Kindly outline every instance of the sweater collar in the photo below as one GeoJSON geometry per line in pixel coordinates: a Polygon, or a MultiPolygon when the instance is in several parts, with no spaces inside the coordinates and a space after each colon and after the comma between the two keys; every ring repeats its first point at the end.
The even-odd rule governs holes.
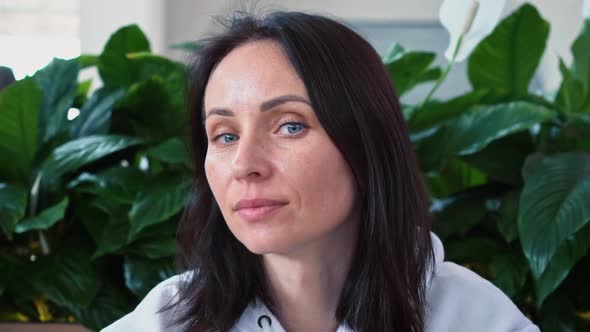
{"type": "MultiPolygon", "coordinates": [[[[279,321],[261,300],[255,300],[247,307],[234,327],[231,332],[285,332],[279,321]]],[[[431,238],[434,254],[434,258],[435,266],[443,262],[444,258],[444,250],[441,240],[433,233],[431,233],[431,238]]],[[[355,332],[345,324],[342,324],[336,332],[355,332]]],[[[433,274],[429,267],[429,270],[427,276],[427,287],[430,285],[433,274]]]]}

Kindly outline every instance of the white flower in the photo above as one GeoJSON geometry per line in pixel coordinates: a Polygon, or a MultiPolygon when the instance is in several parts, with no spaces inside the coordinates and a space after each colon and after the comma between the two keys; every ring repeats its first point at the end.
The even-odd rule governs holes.
{"type": "Polygon", "coordinates": [[[450,35],[450,43],[445,53],[446,58],[450,61],[453,61],[453,54],[457,51],[454,61],[459,62],[465,60],[481,40],[491,33],[500,19],[505,4],[505,0],[445,0],[441,6],[439,14],[441,23],[448,31],[450,35]],[[458,50],[456,49],[461,39],[461,43],[458,50]]]}

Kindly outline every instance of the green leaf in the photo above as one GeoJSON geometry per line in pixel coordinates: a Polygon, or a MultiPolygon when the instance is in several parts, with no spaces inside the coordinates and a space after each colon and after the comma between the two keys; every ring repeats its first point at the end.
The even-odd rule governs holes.
{"type": "Polygon", "coordinates": [[[15,226],[18,222],[25,214],[27,203],[27,191],[25,188],[18,185],[13,185],[4,183],[0,183],[0,226],[8,239],[12,239],[12,234],[15,226]]]}
{"type": "Polygon", "coordinates": [[[399,96],[401,96],[417,85],[429,81],[437,80],[441,74],[440,68],[430,68],[436,56],[434,53],[424,52],[407,52],[398,44],[393,44],[383,59],[386,67],[399,96]]]}
{"type": "Polygon", "coordinates": [[[419,146],[418,151],[422,164],[427,169],[438,168],[447,159],[456,155],[467,155],[475,153],[483,149],[492,142],[501,138],[517,132],[528,130],[536,124],[544,122],[554,117],[554,113],[546,108],[526,102],[512,102],[508,103],[477,107],[463,114],[443,127],[434,135],[425,139],[419,146]]]}
{"type": "Polygon", "coordinates": [[[78,59],[66,60],[55,58],[47,66],[36,73],[34,77],[43,93],[43,101],[39,118],[40,124],[40,134],[42,142],[46,142],[61,131],[67,130],[68,126],[67,112],[72,105],[77,92],[79,67],[78,59]]]}
{"type": "Polygon", "coordinates": [[[78,105],[80,105],[86,102],[87,97],[91,87],[92,87],[92,79],[90,79],[79,82],[77,90],[76,100],[74,104],[78,103],[78,105]]]}
{"type": "Polygon", "coordinates": [[[509,243],[515,240],[518,236],[518,225],[517,227],[518,210],[521,192],[518,190],[513,190],[504,195],[500,199],[499,216],[497,225],[499,231],[505,240],[509,243]]]}
{"type": "Polygon", "coordinates": [[[125,285],[139,298],[143,298],[155,286],[162,281],[167,279],[174,275],[175,271],[172,257],[163,258],[155,260],[142,258],[137,256],[130,255],[125,257],[124,268],[125,285]]]}
{"type": "Polygon", "coordinates": [[[435,101],[428,104],[423,108],[420,108],[413,112],[409,122],[410,129],[413,131],[421,131],[442,124],[446,121],[450,120],[466,112],[470,108],[479,103],[491,92],[487,89],[473,91],[461,96],[442,102],[435,101]]]}
{"type": "Polygon", "coordinates": [[[590,207],[588,203],[590,195],[590,154],[562,153],[549,157],[540,158],[536,156],[528,159],[523,171],[525,183],[520,202],[518,225],[522,248],[529,262],[534,277],[538,279],[543,273],[558,249],[566,239],[579,230],[590,221],[590,207]]]}
{"type": "Polygon", "coordinates": [[[61,306],[78,306],[83,308],[88,307],[96,295],[101,285],[101,277],[98,273],[97,269],[97,265],[91,263],[90,258],[91,251],[82,242],[65,246],[58,251],[48,256],[44,256],[39,259],[35,279],[33,282],[34,286],[37,291],[46,295],[53,302],[61,306]]]}
{"type": "Polygon", "coordinates": [[[448,161],[440,171],[426,174],[429,193],[434,197],[445,197],[454,193],[473,187],[487,183],[487,178],[485,174],[461,160],[457,158],[455,158],[448,161]]]}
{"type": "Polygon", "coordinates": [[[87,54],[82,54],[77,58],[80,68],[80,69],[84,69],[90,67],[98,66],[98,65],[100,61],[99,56],[95,55],[87,54]]]}
{"type": "Polygon", "coordinates": [[[490,194],[488,190],[484,187],[480,187],[466,190],[448,197],[444,199],[434,200],[431,207],[432,212],[434,213],[433,230],[443,241],[452,236],[463,236],[471,229],[482,221],[487,212],[485,203],[490,194]]]}
{"type": "Polygon", "coordinates": [[[128,291],[110,283],[105,283],[88,307],[84,308],[72,305],[68,306],[68,310],[74,315],[76,319],[86,327],[95,331],[99,331],[133,310],[137,302],[128,291]]]}
{"type": "Polygon", "coordinates": [[[36,82],[31,78],[26,78],[9,85],[0,95],[0,148],[0,180],[18,181],[24,185],[28,185],[28,181],[38,145],[38,119],[42,96],[36,82]]]}
{"type": "Polygon", "coordinates": [[[57,177],[61,175],[75,170],[86,164],[96,161],[105,156],[115,152],[123,150],[142,143],[140,139],[131,137],[112,135],[95,135],[80,138],[66,143],[56,148],[44,163],[43,166],[44,173],[53,177],[57,177]]]}
{"type": "Polygon", "coordinates": [[[569,274],[574,265],[587,254],[590,249],[590,225],[587,224],[584,228],[568,238],[558,249],[544,272],[536,282],[537,303],[540,305],[551,293],[557,289],[569,274]]]}
{"type": "Polygon", "coordinates": [[[101,88],[93,94],[89,100],[84,105],[80,111],[80,115],[72,121],[70,130],[72,138],[79,138],[85,136],[94,135],[107,134],[109,130],[111,114],[113,108],[118,101],[123,97],[125,93],[123,89],[116,89],[112,90],[105,88],[101,88]]]}
{"type": "Polygon", "coordinates": [[[522,289],[526,282],[529,269],[526,258],[518,253],[509,252],[494,257],[493,260],[492,265],[495,277],[493,280],[494,284],[498,287],[511,298],[515,299],[519,291],[522,289]]]}
{"type": "Polygon", "coordinates": [[[112,131],[129,135],[143,137],[152,141],[162,141],[174,137],[178,137],[179,133],[183,133],[187,123],[185,119],[186,115],[184,104],[184,97],[176,95],[182,92],[184,83],[180,84],[175,76],[165,80],[157,76],[153,78],[131,86],[121,103],[120,109],[113,113],[112,131]]]}
{"type": "Polygon", "coordinates": [[[149,149],[146,153],[146,155],[157,160],[168,163],[175,164],[181,164],[191,168],[191,161],[189,155],[188,149],[181,139],[177,138],[172,138],[167,140],[159,145],[149,149]]]}
{"type": "Polygon", "coordinates": [[[571,48],[573,57],[572,72],[575,78],[583,84],[587,92],[590,92],[590,20],[586,19],[582,31],[575,41],[571,48]]]}
{"type": "Polygon", "coordinates": [[[512,134],[494,141],[489,144],[483,149],[473,154],[462,156],[463,160],[482,171],[491,180],[518,187],[522,186],[523,181],[521,171],[522,167],[527,156],[535,151],[536,148],[530,133],[525,131],[512,134]]]}
{"type": "Polygon", "coordinates": [[[117,204],[132,204],[140,190],[146,187],[146,184],[149,179],[143,172],[134,167],[128,167],[116,166],[100,172],[96,174],[82,173],[68,184],[68,189],[74,189],[78,192],[90,193],[107,198],[117,204]]]}
{"type": "Polygon", "coordinates": [[[133,205],[129,214],[131,225],[130,239],[134,239],[146,227],[164,221],[177,213],[184,207],[190,188],[190,182],[177,176],[161,176],[150,181],[149,187],[141,191],[133,205]]]}
{"type": "Polygon", "coordinates": [[[63,219],[65,212],[69,202],[68,198],[66,196],[61,202],[42,211],[39,215],[25,219],[16,225],[15,229],[15,233],[22,233],[27,232],[33,230],[45,230],[53,226],[54,224],[63,219]]]}
{"type": "Polygon", "coordinates": [[[99,58],[99,62],[98,67],[100,75],[105,85],[117,87],[131,85],[136,79],[137,75],[137,68],[130,64],[130,60],[127,58],[127,54],[138,52],[150,52],[150,47],[147,38],[137,25],[129,25],[118,30],[111,36],[99,58]]]}
{"type": "Polygon", "coordinates": [[[120,251],[122,249],[127,245],[130,226],[128,219],[124,219],[111,219],[107,224],[103,219],[102,224],[102,231],[97,243],[98,249],[92,254],[92,260],[102,256],[120,251]]]}
{"type": "Polygon", "coordinates": [[[183,64],[173,61],[170,59],[147,52],[139,52],[135,53],[130,53],[126,55],[129,60],[131,65],[138,70],[137,74],[138,74],[137,80],[144,80],[152,78],[156,76],[164,78],[174,75],[184,76],[185,71],[185,67],[183,64]]]}
{"type": "Polygon", "coordinates": [[[128,249],[128,251],[137,255],[149,258],[154,259],[173,256],[177,253],[176,246],[176,241],[173,235],[169,237],[163,237],[149,238],[134,242],[128,249]]]}
{"type": "Polygon", "coordinates": [[[568,133],[568,136],[576,138],[577,144],[577,150],[585,151],[590,153],[590,113],[585,114],[570,114],[568,121],[565,128],[566,133],[568,133]]]}
{"type": "Polygon", "coordinates": [[[549,32],[549,23],[542,18],[533,5],[525,4],[497,26],[492,34],[485,38],[476,48],[470,57],[468,63],[468,73],[469,79],[474,89],[487,88],[496,88],[505,90],[519,96],[527,94],[529,85],[543,54],[549,32]]]}
{"type": "Polygon", "coordinates": [[[564,292],[558,292],[550,296],[539,312],[539,326],[543,332],[579,332],[580,330],[576,329],[576,314],[575,316],[576,309],[567,293],[563,291],[564,292]]]}
{"type": "Polygon", "coordinates": [[[582,109],[588,96],[581,81],[576,79],[570,71],[560,58],[560,69],[562,76],[562,82],[556,98],[556,104],[560,106],[564,111],[575,113],[582,109]]]}

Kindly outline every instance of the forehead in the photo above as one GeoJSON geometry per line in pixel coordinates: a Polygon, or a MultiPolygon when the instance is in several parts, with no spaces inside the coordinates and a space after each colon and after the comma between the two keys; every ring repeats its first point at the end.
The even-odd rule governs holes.
{"type": "Polygon", "coordinates": [[[223,58],[213,71],[207,84],[204,101],[205,108],[238,105],[258,104],[269,98],[287,94],[296,94],[308,99],[304,84],[299,77],[280,46],[275,41],[263,40],[245,43],[236,48],[223,58]]]}

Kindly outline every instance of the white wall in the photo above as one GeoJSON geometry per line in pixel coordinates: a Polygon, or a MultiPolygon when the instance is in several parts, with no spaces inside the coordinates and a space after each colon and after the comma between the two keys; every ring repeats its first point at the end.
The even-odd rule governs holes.
{"type": "MultiPolygon", "coordinates": [[[[214,0],[81,0],[81,28],[82,52],[98,53],[110,34],[120,26],[137,21],[147,34],[152,43],[152,50],[182,60],[183,54],[169,49],[169,46],[181,42],[195,40],[207,33],[216,31],[212,16],[222,15],[234,9],[244,8],[256,1],[256,9],[282,9],[306,11],[324,14],[337,17],[347,21],[414,22],[438,22],[438,9],[443,0],[262,0],[258,1],[214,0]]],[[[545,19],[549,20],[552,26],[546,54],[540,66],[542,85],[545,90],[550,91],[558,87],[560,79],[557,63],[558,56],[563,57],[567,64],[571,62],[570,46],[582,26],[582,0],[529,0],[538,8],[545,19]]],[[[507,0],[506,12],[511,11],[526,1],[524,0],[507,0]]]]}
{"type": "MultiPolygon", "coordinates": [[[[165,39],[166,24],[165,23],[165,0],[80,0],[80,23],[81,49],[82,53],[87,53],[96,54],[101,52],[110,35],[119,28],[127,24],[137,23],[147,35],[153,51],[157,53],[164,53],[167,43],[165,39]]],[[[173,1],[171,1],[166,4],[173,5],[173,1]]]]}
{"type": "MultiPolygon", "coordinates": [[[[438,17],[438,9],[442,0],[324,0],[320,1],[314,0],[261,0],[256,2],[255,9],[281,9],[313,12],[337,17],[346,20],[404,21],[411,22],[436,21],[438,17]]],[[[212,1],[172,0],[166,8],[166,40],[170,43],[176,43],[195,39],[207,32],[214,31],[213,16],[222,15],[234,9],[247,8],[254,1],[232,1],[226,0],[212,1]]]]}

